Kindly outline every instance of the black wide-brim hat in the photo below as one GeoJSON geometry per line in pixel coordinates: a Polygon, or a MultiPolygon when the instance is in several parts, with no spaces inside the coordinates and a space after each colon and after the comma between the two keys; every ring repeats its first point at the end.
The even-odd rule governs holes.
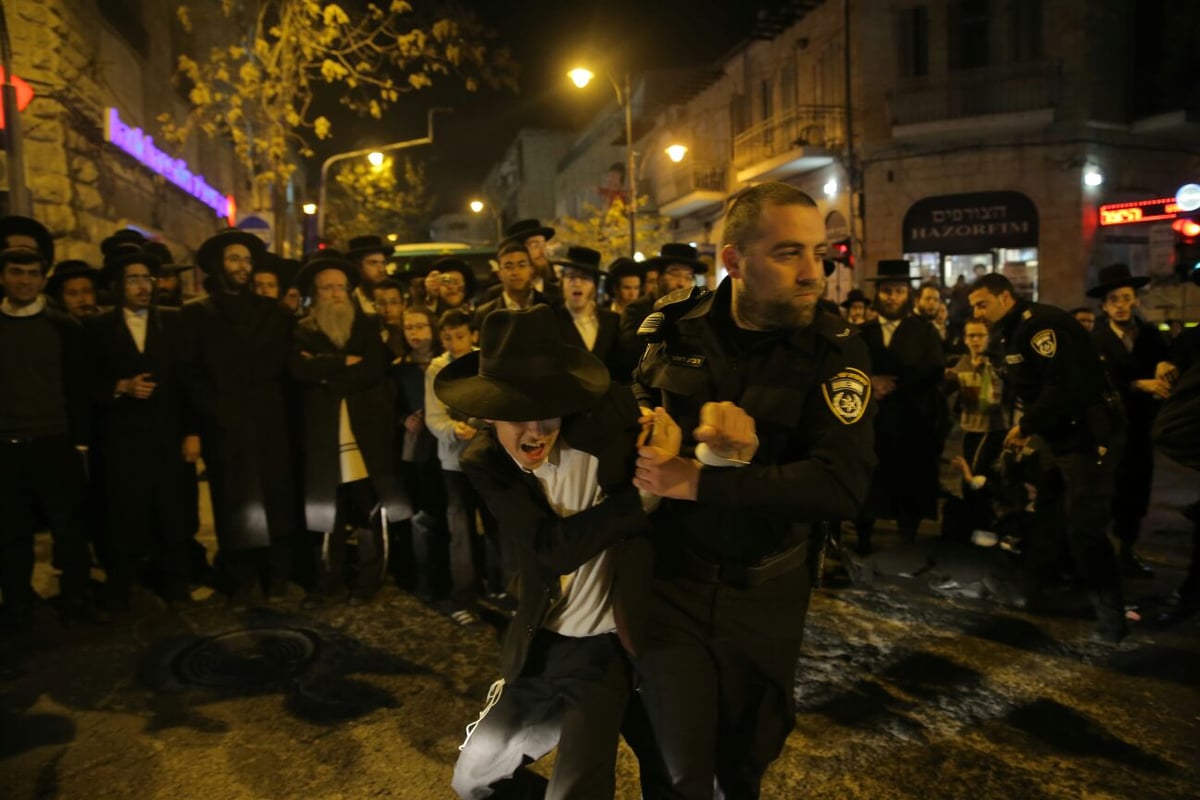
{"type": "MultiPolygon", "coordinates": [[[[315,278],[320,272],[331,269],[340,271],[347,277],[347,291],[352,292],[358,284],[359,278],[359,271],[357,267],[338,251],[328,249],[315,253],[310,259],[303,263],[295,277],[295,286],[306,296],[313,296],[315,278]]],[[[271,269],[277,276],[279,272],[275,269],[271,269]]]]}
{"type": "Polygon", "coordinates": [[[538,219],[524,219],[514,223],[505,230],[501,246],[511,241],[523,243],[530,237],[538,235],[543,236],[547,241],[555,236],[555,229],[551,227],[542,225],[538,219]]]}
{"type": "Polygon", "coordinates": [[[619,257],[610,264],[605,273],[607,286],[614,286],[622,278],[632,276],[644,281],[646,270],[643,264],[627,257],[619,257]]]}
{"type": "Polygon", "coordinates": [[[210,275],[220,273],[222,266],[223,249],[229,245],[240,244],[248,248],[251,255],[253,266],[257,266],[262,260],[267,251],[262,239],[254,234],[235,228],[228,228],[205,240],[197,250],[196,261],[201,270],[210,275]]]}
{"type": "Polygon", "coordinates": [[[841,304],[841,307],[848,309],[853,303],[860,302],[870,306],[870,300],[860,289],[852,289],[841,304]]]}
{"type": "Polygon", "coordinates": [[[349,260],[357,263],[363,258],[373,253],[380,253],[386,258],[391,256],[394,252],[394,246],[384,241],[381,236],[373,235],[365,235],[351,238],[347,244],[348,248],[345,257],[349,260]]]}
{"type": "Polygon", "coordinates": [[[86,261],[75,259],[58,262],[50,272],[43,293],[57,298],[61,293],[62,285],[68,280],[79,277],[89,279],[95,288],[100,285],[102,278],[101,271],[93,267],[86,261]]]}
{"type": "Polygon", "coordinates": [[[1099,270],[1097,285],[1089,289],[1085,293],[1087,297],[1103,299],[1111,291],[1118,288],[1129,287],[1136,290],[1150,283],[1150,278],[1143,276],[1133,276],[1129,266],[1123,263],[1116,263],[1104,267],[1099,270]]]}
{"type": "Polygon", "coordinates": [[[552,263],[562,267],[586,272],[598,281],[601,271],[600,265],[601,255],[597,250],[580,246],[570,246],[567,251],[565,258],[552,260],[552,263]]]}
{"type": "Polygon", "coordinates": [[[23,235],[28,236],[34,240],[47,268],[54,262],[54,245],[53,238],[47,228],[35,219],[16,215],[0,216],[0,248],[7,248],[5,238],[9,235],[23,235]]]}
{"type": "Polygon", "coordinates": [[[700,259],[697,248],[685,243],[668,243],[661,247],[659,255],[649,258],[644,263],[646,269],[662,270],[671,264],[682,264],[693,269],[694,274],[706,274],[709,268],[708,263],[700,259]]]}
{"type": "Polygon", "coordinates": [[[110,249],[101,270],[102,280],[106,286],[111,286],[121,278],[124,267],[133,264],[142,264],[146,266],[151,274],[156,277],[161,274],[161,263],[153,252],[135,244],[127,243],[110,249]]]}
{"type": "Polygon", "coordinates": [[[919,276],[912,276],[911,271],[911,264],[905,259],[886,259],[878,262],[877,275],[866,279],[869,281],[877,283],[894,282],[910,284],[920,280],[919,276]]]}
{"type": "Polygon", "coordinates": [[[567,344],[561,339],[556,313],[548,306],[540,304],[525,310],[500,309],[488,315],[483,322],[479,350],[454,360],[439,372],[434,383],[435,395],[449,407],[470,416],[484,419],[517,422],[545,420],[571,415],[591,408],[608,390],[610,378],[606,365],[590,352],[567,344]]]}
{"type": "Polygon", "coordinates": [[[177,263],[166,245],[160,242],[151,241],[145,244],[145,250],[159,260],[162,274],[169,274],[174,275],[191,269],[193,265],[177,263]]]}

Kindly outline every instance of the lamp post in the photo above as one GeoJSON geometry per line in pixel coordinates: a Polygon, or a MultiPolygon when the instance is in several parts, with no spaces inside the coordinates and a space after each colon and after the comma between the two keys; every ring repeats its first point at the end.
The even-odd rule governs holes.
{"type": "Polygon", "coordinates": [[[317,238],[323,236],[326,210],[326,194],[328,170],[333,163],[347,159],[366,156],[372,165],[378,168],[383,162],[383,152],[433,143],[433,115],[437,112],[447,112],[452,109],[442,107],[436,107],[429,110],[427,116],[427,133],[425,137],[397,142],[376,148],[368,148],[336,154],[328,158],[322,163],[319,180],[317,211],[317,238]]]}
{"type": "Polygon", "coordinates": [[[490,204],[478,199],[473,199],[469,204],[470,210],[476,214],[480,214],[486,209],[495,222],[496,240],[497,247],[503,238],[503,233],[502,222],[500,216],[494,207],[490,204]]]}
{"type": "MultiPolygon", "coordinates": [[[[606,74],[616,94],[618,105],[623,108],[626,138],[626,171],[629,188],[628,210],[629,214],[630,254],[631,258],[637,252],[636,237],[637,193],[634,148],[632,136],[632,98],[630,73],[625,72],[623,82],[623,89],[610,74],[606,74]]],[[[595,74],[581,66],[571,70],[568,75],[577,88],[585,88],[592,79],[595,74]]]]}

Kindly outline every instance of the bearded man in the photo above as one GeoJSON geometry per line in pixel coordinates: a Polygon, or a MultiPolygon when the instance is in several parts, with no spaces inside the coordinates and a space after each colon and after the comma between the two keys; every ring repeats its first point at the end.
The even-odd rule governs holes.
{"type": "Polygon", "coordinates": [[[289,369],[301,388],[306,528],[324,533],[320,546],[316,548],[318,587],[306,603],[313,606],[343,593],[345,551],[351,533],[357,540],[358,568],[351,600],[367,603],[380,588],[387,563],[387,524],[411,517],[411,508],[399,480],[394,448],[395,426],[387,373],[391,359],[380,336],[377,322],[350,298],[359,273],[350,262],[335,254],[319,256],[306,264],[297,281],[312,301],[310,315],[296,325],[289,369]]]}

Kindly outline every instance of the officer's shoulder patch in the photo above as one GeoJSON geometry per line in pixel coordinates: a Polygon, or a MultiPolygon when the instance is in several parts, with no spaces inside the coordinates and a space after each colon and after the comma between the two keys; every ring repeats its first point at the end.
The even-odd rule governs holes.
{"type": "Polygon", "coordinates": [[[836,418],[844,424],[849,425],[858,422],[865,412],[870,398],[871,388],[869,376],[860,370],[846,367],[822,384],[822,392],[827,405],[836,418]]]}
{"type": "Polygon", "coordinates": [[[1024,360],[1023,355],[1019,354],[1005,354],[1005,362],[1009,364],[1016,364],[1023,363],[1024,360]]]}
{"type": "Polygon", "coordinates": [[[1025,320],[1032,318],[1033,314],[1032,310],[1027,308],[1022,314],[1022,319],[1025,320]]]}
{"type": "Polygon", "coordinates": [[[638,329],[638,336],[650,342],[659,342],[664,340],[668,328],[672,324],[697,307],[712,293],[704,287],[695,286],[676,290],[658,299],[654,305],[654,310],[643,321],[638,329]]]}
{"type": "Polygon", "coordinates": [[[1030,342],[1034,352],[1043,357],[1050,358],[1055,356],[1057,348],[1057,343],[1055,330],[1047,328],[1035,333],[1031,338],[1030,342]]]}

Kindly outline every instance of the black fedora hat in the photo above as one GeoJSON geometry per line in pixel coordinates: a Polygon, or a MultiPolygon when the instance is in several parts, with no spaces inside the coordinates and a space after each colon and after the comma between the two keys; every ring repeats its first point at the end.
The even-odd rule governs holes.
{"type": "Polygon", "coordinates": [[[618,257],[608,267],[605,273],[607,286],[614,287],[621,278],[632,276],[644,281],[646,270],[643,264],[627,257],[618,257]]]}
{"type": "Polygon", "coordinates": [[[350,239],[345,257],[350,260],[356,262],[373,253],[380,253],[386,258],[391,256],[394,251],[394,246],[384,240],[380,235],[362,235],[350,239]]]}
{"type": "Polygon", "coordinates": [[[192,268],[192,266],[187,264],[177,263],[167,246],[161,242],[151,241],[145,245],[145,250],[159,260],[162,273],[176,274],[192,268]]]}
{"type": "Polygon", "coordinates": [[[75,278],[85,278],[91,281],[94,289],[100,286],[101,280],[101,272],[85,261],[76,259],[62,261],[54,265],[48,276],[44,291],[47,295],[60,300],[63,284],[68,280],[75,278]]]}
{"type": "Polygon", "coordinates": [[[1150,283],[1150,277],[1140,276],[1132,276],[1129,265],[1122,263],[1116,263],[1100,268],[1098,275],[1098,281],[1096,285],[1086,291],[1086,296],[1093,298],[1103,298],[1111,291],[1118,288],[1127,287],[1138,289],[1150,283]]]}
{"type": "Polygon", "coordinates": [[[855,288],[850,291],[843,302],[839,305],[844,308],[849,308],[853,303],[860,302],[869,306],[871,301],[860,289],[855,288]]]}
{"type": "Polygon", "coordinates": [[[108,246],[101,272],[103,281],[107,286],[111,286],[120,279],[122,271],[126,266],[133,264],[145,264],[152,276],[158,276],[161,272],[161,264],[158,258],[148,249],[131,241],[108,246]]]}
{"type": "Polygon", "coordinates": [[[524,310],[500,309],[488,315],[483,322],[479,349],[452,362],[435,377],[434,392],[447,406],[467,415],[485,419],[517,422],[552,419],[587,410],[607,392],[611,380],[606,365],[592,353],[565,343],[559,333],[557,314],[545,304],[524,310]]]}
{"type": "Polygon", "coordinates": [[[30,237],[35,241],[37,250],[41,253],[46,265],[52,264],[54,260],[54,245],[53,238],[46,227],[33,218],[15,215],[7,215],[0,218],[0,250],[8,247],[6,237],[10,235],[21,235],[30,237]]]}
{"type": "Polygon", "coordinates": [[[465,297],[469,299],[474,295],[476,287],[476,280],[473,270],[467,262],[459,258],[451,256],[439,259],[433,262],[426,273],[437,271],[441,273],[456,272],[463,276],[465,297]]]}
{"type": "MultiPolygon", "coordinates": [[[[295,284],[305,296],[311,296],[314,291],[313,285],[316,277],[320,272],[331,269],[340,271],[347,277],[347,290],[352,292],[357,285],[359,277],[359,268],[337,250],[326,249],[315,252],[303,263],[295,277],[295,284]]],[[[278,261],[272,257],[263,260],[272,263],[272,270],[278,277],[278,261]]]]}
{"type": "Polygon", "coordinates": [[[509,241],[518,241],[522,243],[530,237],[539,235],[548,240],[553,238],[555,234],[555,229],[544,225],[537,219],[523,219],[512,224],[505,230],[503,244],[509,241]]]}
{"type": "Polygon", "coordinates": [[[707,263],[699,258],[698,249],[686,243],[669,243],[662,246],[658,255],[648,259],[644,262],[647,269],[662,269],[672,264],[680,264],[692,268],[695,274],[705,274],[709,267],[707,263]]]}
{"type": "Polygon", "coordinates": [[[553,263],[564,268],[579,270],[589,274],[597,281],[601,273],[600,263],[601,255],[597,250],[580,246],[570,246],[567,251],[565,258],[553,260],[553,263]]]}
{"type": "Polygon", "coordinates": [[[253,264],[257,265],[266,253],[266,247],[261,238],[252,233],[236,228],[228,228],[208,238],[200,245],[196,255],[197,266],[208,275],[221,272],[224,247],[237,244],[245,246],[250,252],[253,264]]]}
{"type": "Polygon", "coordinates": [[[125,228],[115,232],[101,241],[100,248],[103,259],[107,259],[120,249],[129,246],[144,248],[148,242],[147,238],[141,232],[131,228],[125,228]]]}
{"type": "Polygon", "coordinates": [[[14,263],[23,265],[34,264],[38,265],[43,276],[47,273],[49,266],[42,252],[38,249],[22,246],[16,246],[0,249],[0,270],[9,263],[14,263]]]}
{"type": "Polygon", "coordinates": [[[919,280],[919,277],[911,275],[911,267],[909,261],[902,259],[886,259],[878,262],[877,275],[866,280],[878,283],[891,282],[909,283],[919,280]]]}

